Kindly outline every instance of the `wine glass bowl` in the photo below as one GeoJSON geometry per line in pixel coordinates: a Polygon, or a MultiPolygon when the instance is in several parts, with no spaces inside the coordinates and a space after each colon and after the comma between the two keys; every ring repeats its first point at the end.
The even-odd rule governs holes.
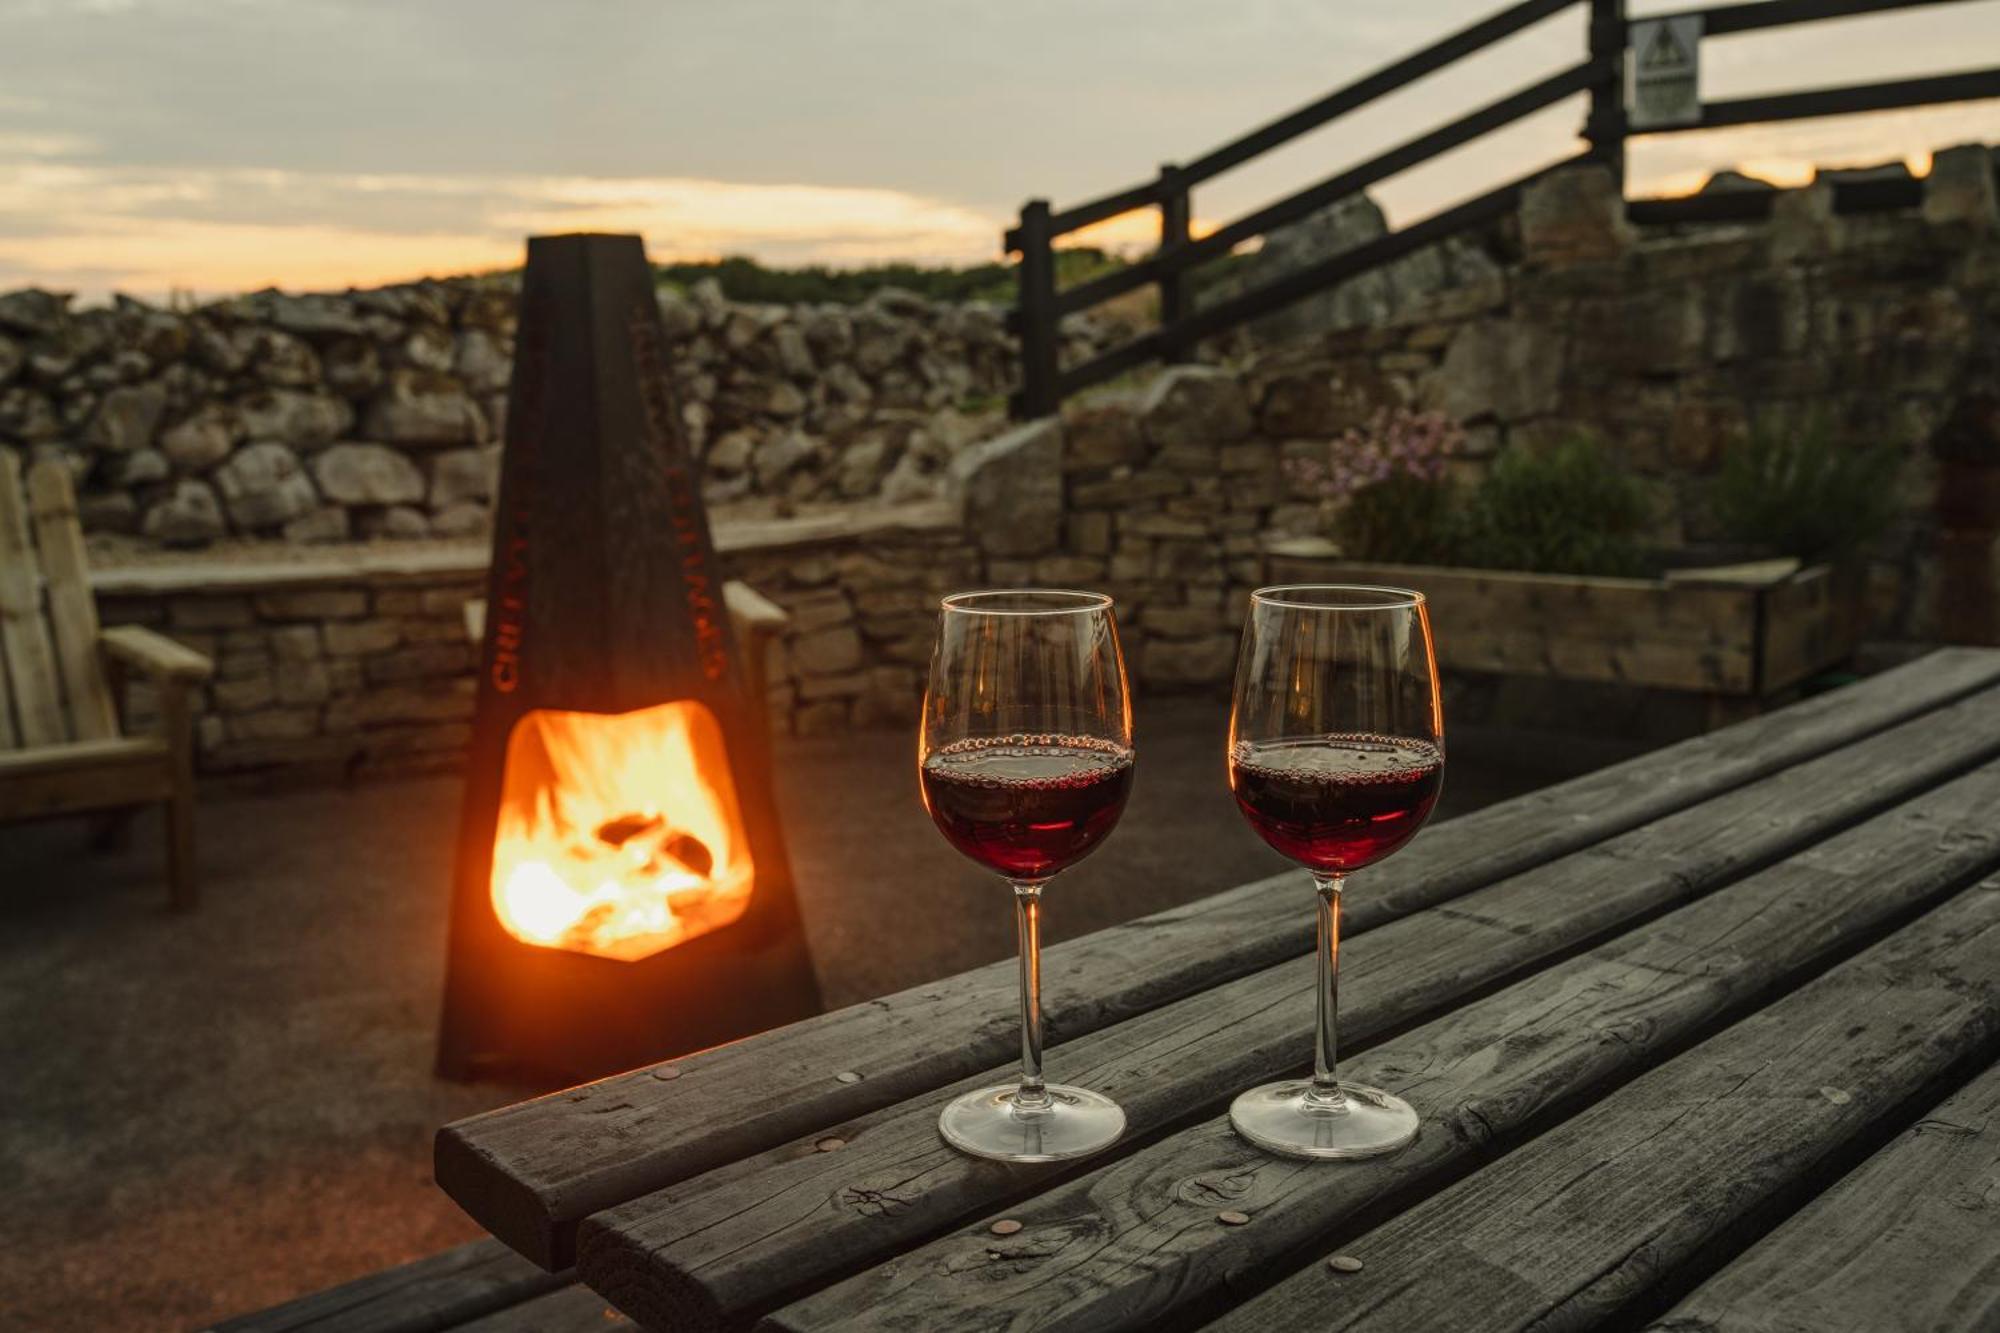
{"type": "Polygon", "coordinates": [[[1443,787],[1444,753],[1442,714],[1427,605],[1421,594],[1405,589],[1340,585],[1285,585],[1254,592],[1239,653],[1228,746],[1229,783],[1241,813],[1265,842],[1313,874],[1319,913],[1314,1077],[1265,1085],[1240,1095],[1231,1107],[1231,1121],[1243,1137],[1275,1153],[1302,1158],[1364,1157],[1395,1150],[1415,1138],[1419,1119],[1407,1103],[1377,1089],[1341,1082],[1335,1077],[1339,921],[1344,878],[1405,846],[1427,820],[1443,787]]]}
{"type": "Polygon", "coordinates": [[[925,700],[919,748],[919,779],[925,806],[947,841],[968,858],[1004,877],[1014,890],[1021,973],[1022,1071],[1017,1083],[979,1089],[950,1102],[940,1117],[940,1131],[950,1144],[973,1155],[1007,1161],[1050,1161],[1083,1156],[1114,1143],[1124,1130],[1124,1114],[1111,1099],[1085,1089],[1045,1083],[1042,1075],[1039,934],[1042,889],[1053,876],[1092,852],[1116,824],[1131,789],[1134,756],[1126,676],[1109,597],[1067,590],[1008,590],[956,594],[944,599],[925,700]]]}

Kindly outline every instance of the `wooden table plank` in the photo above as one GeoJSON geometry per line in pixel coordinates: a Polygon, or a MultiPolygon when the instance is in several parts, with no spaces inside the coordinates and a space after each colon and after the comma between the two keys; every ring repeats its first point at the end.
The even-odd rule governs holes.
{"type": "MultiPolygon", "coordinates": [[[[435,1171],[442,1187],[488,1229],[546,1268],[572,1263],[576,1225],[581,1217],[831,1124],[860,1116],[995,1065],[1012,1051],[1014,967],[1012,960],[676,1061],[671,1082],[642,1070],[458,1122],[438,1134],[435,1171]]],[[[1347,918],[1351,936],[1621,833],[1879,732],[2000,681],[2000,652],[1950,649],[1843,691],[1441,825],[1375,872],[1347,918]]],[[[1046,1028],[1052,1046],[1310,950],[1312,924],[1298,905],[1303,876],[1289,873],[1054,947],[1044,957],[1046,1028]]]]}
{"type": "MultiPolygon", "coordinates": [[[[1362,1163],[1322,1164],[1276,1158],[1242,1142],[1222,1115],[1006,1210],[1022,1229],[1000,1240],[989,1231],[995,1215],[789,1307],[775,1321],[786,1328],[976,1329],[1010,1321],[1045,1331],[1144,1328],[1248,1273],[1268,1269],[1367,1211],[1433,1186],[1496,1152],[1497,1146],[1653,1063],[1695,1035],[1737,1017],[1945,898],[2000,860],[2000,828],[1978,820],[2000,797],[2000,766],[1990,766],[1724,890],[1348,1061],[1348,1076],[1398,1091],[1426,1118],[1417,1142],[1403,1153],[1362,1163]],[[1222,1208],[1249,1215],[1246,1227],[1217,1225],[1222,1208]],[[1969,823],[1976,834],[1939,833],[1969,823]]],[[[668,1307],[630,1306],[656,1320],[668,1307]]]]}
{"type": "Polygon", "coordinates": [[[1661,1333],[1872,1333],[1886,1329],[1973,1333],[2000,1329],[2000,1065],[1985,1071],[1686,1298],[1648,1329],[1661,1333]]]}
{"type": "Polygon", "coordinates": [[[487,1239],[458,1246],[421,1260],[382,1271],[261,1311],[217,1324],[214,1333],[435,1333],[574,1283],[573,1274],[550,1275],[495,1240],[487,1239]]]}
{"type": "Polygon", "coordinates": [[[1341,1273],[1318,1261],[1215,1321],[1219,1330],[1259,1330],[1308,1324],[1319,1329],[1581,1330],[1595,1327],[1648,1293],[1701,1251],[1726,1250],[1820,1183],[1844,1151],[1929,1104],[1941,1086],[2000,1055],[2000,883],[1988,880],[1823,977],[1661,1067],[1423,1204],[1338,1247],[1367,1264],[1361,1272],[1341,1273]]]}
{"type": "Polygon", "coordinates": [[[451,1333],[618,1333],[638,1327],[607,1306],[602,1298],[582,1285],[570,1285],[563,1289],[504,1309],[455,1327],[451,1333]]]}
{"type": "MultiPolygon", "coordinates": [[[[1991,692],[1437,909],[1395,923],[1344,947],[1345,1032],[1351,1048],[1444,1011],[1469,996],[1813,844],[1866,814],[2000,752],[2000,694],[1991,692]],[[1872,785],[1852,781],[1856,767],[1882,776],[1872,785]]],[[[822,1128],[839,1149],[817,1153],[811,1137],[612,1209],[585,1221],[578,1265],[587,1282],[646,1323],[712,1323],[773,1304],[789,1292],[917,1243],[961,1217],[1078,1169],[1072,1164],[999,1169],[952,1152],[935,1134],[935,1115],[943,1099],[1007,1072],[984,1072],[864,1120],[822,1128]]],[[[1291,1072],[1309,1051],[1311,960],[1303,957],[1080,1039],[1058,1054],[1055,1071],[1115,1097],[1126,1110],[1129,1135],[1139,1136],[1218,1106],[1243,1087],[1291,1072]]],[[[1983,810],[2000,797],[2000,773],[1983,771],[1970,809],[1983,810]]],[[[1966,798],[1955,790],[1949,808],[1958,810],[1966,798]]]]}

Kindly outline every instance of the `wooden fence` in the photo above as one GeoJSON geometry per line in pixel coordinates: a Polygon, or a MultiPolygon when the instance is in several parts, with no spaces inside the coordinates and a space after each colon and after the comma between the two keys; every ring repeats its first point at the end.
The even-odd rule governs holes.
{"type": "MultiPolygon", "coordinates": [[[[1051,414],[1068,395],[1147,363],[1177,359],[1202,340],[1514,210],[1522,187],[1549,171],[1583,161],[1603,162],[1623,182],[1626,142],[1630,137],[2000,97],[2000,65],[1964,72],[1690,104],[1675,123],[1634,122],[1627,94],[1633,30],[1660,17],[1692,22],[1698,38],[1963,0],[1759,0],[1629,20],[1625,0],[1524,0],[1186,163],[1163,165],[1155,179],[1057,212],[1041,199],[1029,201],[1005,237],[1006,250],[1019,255],[1017,303],[1009,318],[1021,344],[1021,382],[1009,405],[1017,420],[1051,414]],[[1581,61],[1197,238],[1190,232],[1192,188],[1579,3],[1589,6],[1586,50],[1581,61]],[[1193,269],[1411,167],[1580,93],[1590,97],[1580,153],[1258,287],[1195,308],[1189,294],[1193,269]],[[1056,239],[1126,213],[1151,207],[1159,210],[1160,243],[1147,259],[1059,290],[1054,265],[1056,239]],[[1072,368],[1060,366],[1058,327],[1064,317],[1149,285],[1159,291],[1158,327],[1072,368]]],[[[1755,218],[1771,207],[1768,192],[1631,201],[1632,220],[1647,223],[1755,218]]],[[[1904,206],[1917,197],[1912,182],[1884,180],[1842,193],[1837,206],[1854,210],[1904,206]]]]}

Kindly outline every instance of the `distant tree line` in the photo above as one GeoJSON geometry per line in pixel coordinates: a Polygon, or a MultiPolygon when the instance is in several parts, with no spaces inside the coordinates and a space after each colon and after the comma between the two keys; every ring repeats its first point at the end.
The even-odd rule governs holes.
{"type": "MultiPolygon", "coordinates": [[[[957,302],[979,300],[1010,303],[1015,293],[1015,265],[1011,262],[953,266],[929,266],[900,262],[845,269],[814,265],[791,268],[770,268],[749,257],[733,256],[714,261],[656,264],[658,281],[685,290],[706,278],[716,279],[724,295],[734,301],[782,304],[809,303],[858,303],[885,287],[903,288],[931,300],[957,302]]],[[[1057,251],[1058,286],[1066,285],[1124,265],[1125,261],[1099,248],[1081,247],[1057,251]]]]}

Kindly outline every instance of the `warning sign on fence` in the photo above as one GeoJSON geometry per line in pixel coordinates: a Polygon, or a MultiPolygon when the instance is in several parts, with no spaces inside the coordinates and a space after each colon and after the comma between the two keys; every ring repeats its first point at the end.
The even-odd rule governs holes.
{"type": "Polygon", "coordinates": [[[1636,21],[1630,25],[1630,94],[1628,98],[1629,127],[1634,131],[1695,123],[1700,119],[1699,74],[1699,47],[1703,22],[1698,14],[1636,21]]]}

